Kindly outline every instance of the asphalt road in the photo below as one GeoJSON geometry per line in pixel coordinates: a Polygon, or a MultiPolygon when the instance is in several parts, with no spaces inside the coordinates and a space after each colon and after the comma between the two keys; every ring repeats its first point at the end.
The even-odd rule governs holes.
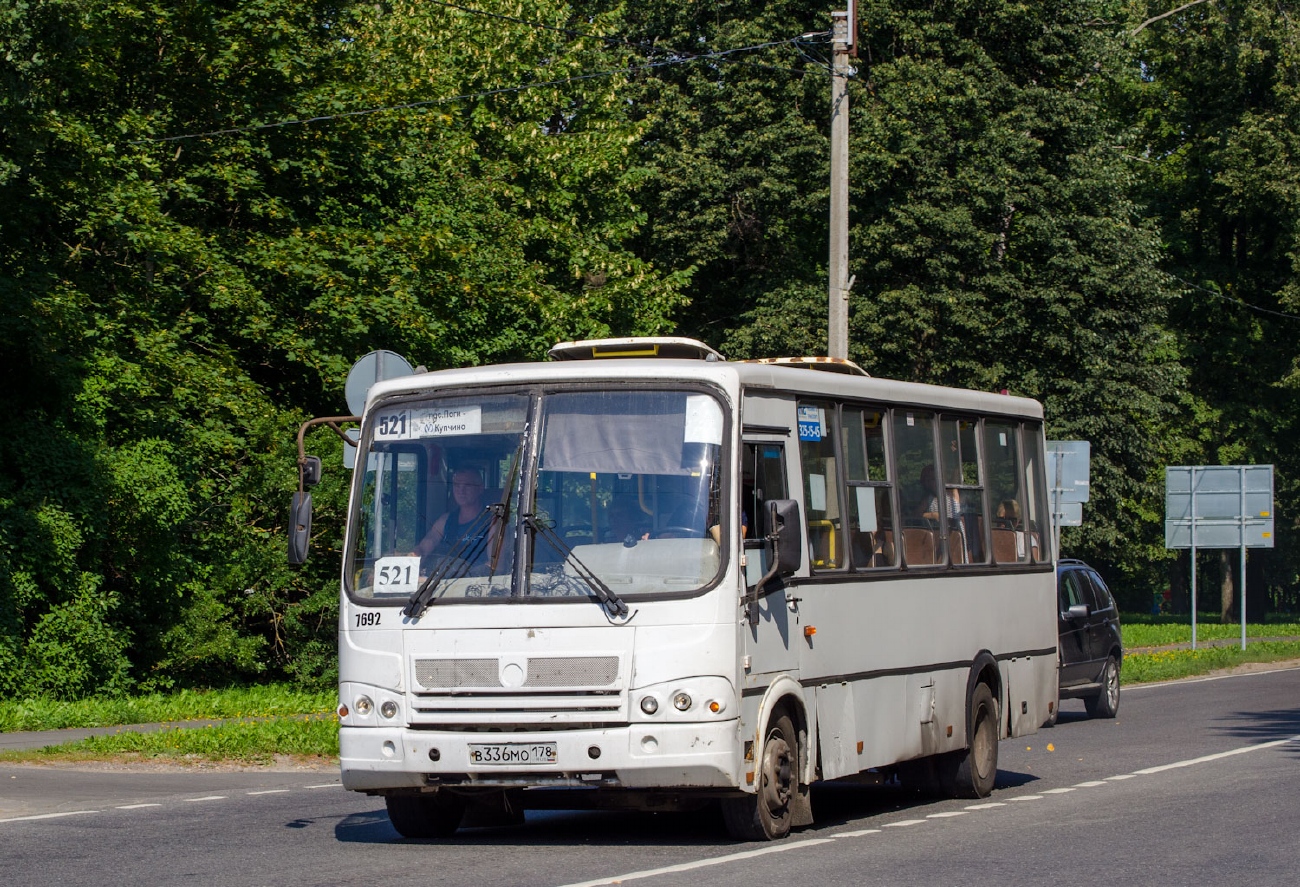
{"type": "Polygon", "coordinates": [[[712,815],[532,812],[523,826],[461,830],[451,841],[404,841],[392,830],[380,801],[341,790],[333,772],[135,772],[25,767],[0,767],[0,873],[12,884],[234,884],[643,885],[660,887],[772,884],[823,885],[1128,885],[1244,883],[1254,886],[1299,884],[1297,818],[1300,808],[1300,669],[1124,689],[1119,719],[1087,721],[1080,703],[1066,703],[1059,725],[1026,740],[1002,742],[998,788],[986,801],[924,801],[889,787],[828,787],[813,795],[818,824],[775,844],[736,844],[712,815]]]}

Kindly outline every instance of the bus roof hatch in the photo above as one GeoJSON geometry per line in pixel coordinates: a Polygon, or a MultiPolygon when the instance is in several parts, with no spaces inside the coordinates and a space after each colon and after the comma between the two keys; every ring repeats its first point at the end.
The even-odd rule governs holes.
{"type": "Polygon", "coordinates": [[[762,358],[744,362],[775,365],[797,368],[811,369],[850,375],[869,377],[869,374],[854,362],[843,358],[835,358],[815,356],[796,357],[762,358]]]}
{"type": "Polygon", "coordinates": [[[629,337],[623,338],[597,339],[558,343],[549,350],[548,355],[553,360],[582,360],[620,358],[664,358],[721,361],[725,359],[718,351],[697,340],[680,337],[629,337]]]}

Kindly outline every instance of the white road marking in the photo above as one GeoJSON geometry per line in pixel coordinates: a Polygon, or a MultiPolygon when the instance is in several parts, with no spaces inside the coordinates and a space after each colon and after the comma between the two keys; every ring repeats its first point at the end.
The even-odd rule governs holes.
{"type": "Polygon", "coordinates": [[[1149,775],[1179,768],[1193,766],[1263,749],[1273,748],[1300,741],[1300,734],[1289,738],[1246,746],[1219,753],[1139,770],[1129,776],[1112,778],[1129,778],[1133,775],[1149,775]]]}
{"type": "Polygon", "coordinates": [[[183,799],[187,802],[199,802],[219,800],[227,799],[227,796],[204,796],[206,797],[189,798],[183,799]]]}
{"type": "MultiPolygon", "coordinates": [[[[775,845],[755,850],[704,859],[678,865],[612,876],[608,878],[570,884],[562,887],[601,887],[620,884],[626,881],[649,878],[663,874],[678,873],[779,852],[830,843],[839,838],[847,838],[880,833],[882,829],[863,829],[835,834],[827,838],[811,839],[775,845]]],[[[1043,789],[1041,795],[1030,795],[1008,798],[1007,802],[992,801],[965,807],[966,811],[985,810],[1005,806],[1010,802],[1042,800],[1044,794],[1064,794],[1079,788],[1099,787],[1114,782],[1215,761],[1249,752],[1300,742],[1300,734],[1290,738],[1241,747],[1233,750],[1117,775],[1104,780],[1085,781],[1072,787],[1043,789]]],[[[949,818],[964,815],[964,811],[942,811],[928,816],[923,820],[906,820],[882,824],[882,828],[899,828],[923,823],[930,819],[949,818]]]]}
{"type": "Polygon", "coordinates": [[[340,788],[342,783],[334,782],[334,783],[311,785],[305,786],[302,788],[309,789],[334,788],[340,788]]]}
{"type": "Polygon", "coordinates": [[[87,814],[99,813],[101,811],[95,810],[80,810],[75,811],[41,814],[9,818],[7,819],[0,819],[0,823],[49,819],[87,814]]]}
{"type": "Polygon", "coordinates": [[[280,793],[287,793],[291,790],[283,789],[278,789],[276,790],[263,790],[246,792],[246,794],[250,796],[280,793]]]}
{"type": "Polygon", "coordinates": [[[747,851],[654,869],[628,873],[594,880],[564,885],[564,887],[598,887],[658,876],[664,874],[684,872],[726,863],[763,856],[770,854],[802,849],[828,843],[833,843],[834,838],[819,838],[772,845],[755,850],[747,851]]]}
{"type": "Polygon", "coordinates": [[[131,810],[154,807],[160,807],[163,805],[159,803],[140,803],[136,804],[116,806],[115,809],[122,810],[131,810]]]}

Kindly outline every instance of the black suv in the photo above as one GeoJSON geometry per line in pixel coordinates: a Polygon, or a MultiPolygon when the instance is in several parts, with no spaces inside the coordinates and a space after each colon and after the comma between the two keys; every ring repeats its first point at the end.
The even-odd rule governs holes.
{"type": "MultiPolygon", "coordinates": [[[[1058,564],[1059,692],[1058,699],[1083,698],[1089,717],[1113,718],[1117,715],[1120,699],[1120,668],[1122,660],[1122,644],[1118,611],[1112,595],[1098,573],[1081,560],[1061,559],[1058,564]]],[[[1056,710],[1048,723],[1056,721],[1056,710]]]]}

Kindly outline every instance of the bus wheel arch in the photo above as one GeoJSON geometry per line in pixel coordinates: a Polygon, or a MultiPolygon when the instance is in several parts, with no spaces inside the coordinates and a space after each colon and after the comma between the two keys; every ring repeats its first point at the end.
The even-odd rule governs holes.
{"type": "Polygon", "coordinates": [[[799,685],[787,676],[773,682],[759,707],[752,759],[745,762],[753,776],[753,792],[722,799],[722,813],[729,834],[740,840],[777,840],[785,837],[794,826],[811,824],[812,819],[807,787],[810,752],[808,719],[799,685]]]}
{"type": "Polygon", "coordinates": [[[996,779],[999,740],[1009,731],[1001,718],[1003,692],[1000,671],[993,656],[984,650],[974,661],[968,679],[965,709],[966,744],[964,748],[942,756],[940,764],[940,779],[945,795],[962,798],[985,798],[992,792],[996,779]]]}

